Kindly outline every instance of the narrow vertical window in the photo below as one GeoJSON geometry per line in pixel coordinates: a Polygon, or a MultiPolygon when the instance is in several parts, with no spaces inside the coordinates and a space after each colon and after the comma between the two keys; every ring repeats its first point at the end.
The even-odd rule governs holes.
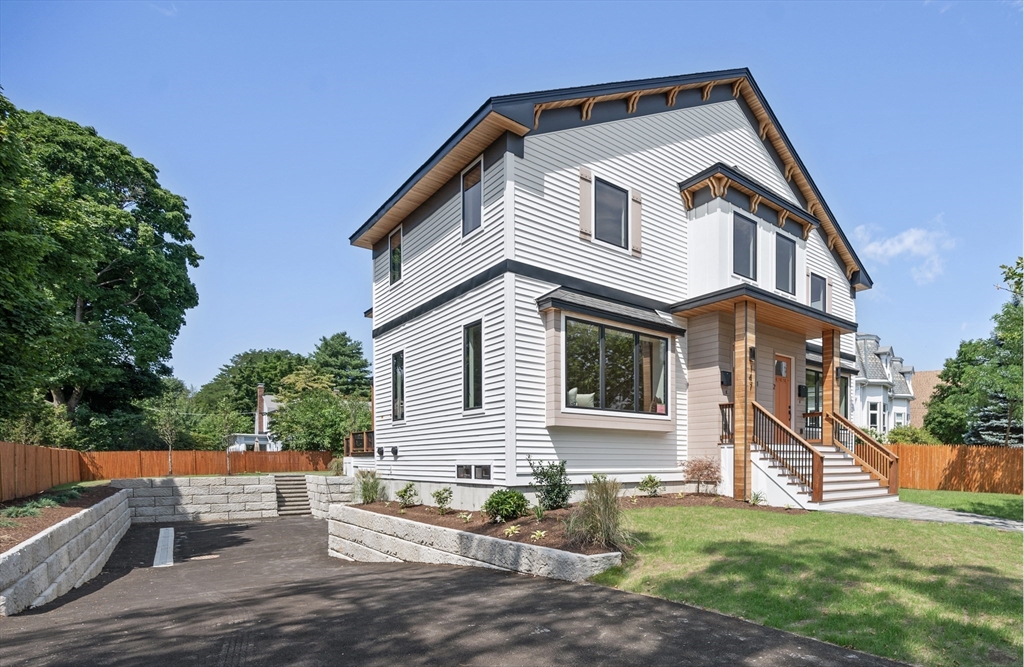
{"type": "Polygon", "coordinates": [[[879,403],[875,402],[868,402],[868,426],[877,432],[879,428],[879,403]]]}
{"type": "Polygon", "coordinates": [[[849,384],[849,378],[846,376],[841,376],[839,382],[839,413],[845,418],[849,418],[848,404],[849,384]]]}
{"type": "Polygon", "coordinates": [[[404,352],[400,351],[392,354],[392,383],[393,421],[399,421],[404,419],[404,352]]]}
{"type": "Polygon", "coordinates": [[[478,321],[464,327],[464,409],[482,408],[482,323],[478,321]]]}
{"type": "Polygon", "coordinates": [[[827,283],[825,278],[812,273],[810,283],[810,306],[821,311],[826,313],[826,291],[827,283]]]}
{"type": "Polygon", "coordinates": [[[734,263],[733,272],[752,280],[757,280],[757,266],[756,262],[757,244],[756,240],[757,230],[756,223],[738,215],[734,215],[733,255],[734,263]]]}
{"type": "Polygon", "coordinates": [[[628,240],[628,216],[629,196],[626,190],[610,184],[600,179],[595,179],[594,193],[594,232],[596,238],[622,248],[627,248],[628,240]]]}
{"type": "Polygon", "coordinates": [[[396,283],[401,279],[402,269],[401,242],[402,244],[402,230],[400,229],[391,234],[389,238],[390,285],[396,283]]]}
{"type": "Polygon", "coordinates": [[[480,227],[482,219],[482,162],[478,162],[462,175],[462,209],[463,231],[464,236],[480,227]]]}
{"type": "Polygon", "coordinates": [[[796,245],[794,241],[776,232],[776,289],[795,295],[796,291],[796,245]]]}

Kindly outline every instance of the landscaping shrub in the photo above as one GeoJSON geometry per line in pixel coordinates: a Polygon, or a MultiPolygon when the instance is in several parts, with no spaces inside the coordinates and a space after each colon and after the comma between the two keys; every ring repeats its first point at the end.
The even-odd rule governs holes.
{"type": "Polygon", "coordinates": [[[453,492],[451,487],[447,486],[430,493],[435,502],[440,515],[444,515],[450,510],[453,497],[453,492]]]}
{"type": "Polygon", "coordinates": [[[386,499],[387,494],[382,481],[377,475],[375,471],[369,470],[358,470],[356,473],[356,482],[362,504],[369,504],[377,501],[386,499]]]}
{"type": "Polygon", "coordinates": [[[529,505],[524,495],[520,491],[512,489],[500,489],[493,492],[482,506],[482,511],[489,517],[492,522],[499,523],[513,520],[525,515],[529,509],[529,505]]]}
{"type": "Polygon", "coordinates": [[[887,443],[912,444],[939,444],[937,439],[932,436],[927,429],[919,428],[909,425],[903,425],[892,428],[887,435],[887,443]]]}
{"type": "Polygon", "coordinates": [[[335,476],[342,476],[344,473],[344,461],[343,457],[333,457],[327,467],[335,476]]]}
{"type": "Polygon", "coordinates": [[[638,485],[638,490],[645,493],[650,497],[658,497],[660,489],[664,487],[663,483],[658,477],[649,474],[640,481],[638,485]]]}
{"type": "Polygon", "coordinates": [[[585,483],[585,496],[582,502],[572,510],[565,523],[566,532],[570,543],[576,546],[594,545],[627,553],[637,541],[624,527],[623,522],[622,510],[619,500],[621,485],[617,480],[595,475],[594,479],[585,483]]]}
{"type": "Polygon", "coordinates": [[[529,455],[527,459],[531,468],[534,481],[529,484],[538,493],[538,503],[544,510],[553,510],[563,508],[568,506],[572,490],[566,470],[566,461],[562,460],[545,463],[534,463],[529,455]]]}
{"type": "Polygon", "coordinates": [[[418,492],[413,482],[409,482],[395,493],[397,498],[398,498],[401,509],[419,504],[419,497],[418,492]]]}
{"type": "Polygon", "coordinates": [[[698,495],[701,491],[701,484],[707,486],[716,486],[722,482],[721,474],[720,459],[713,457],[699,457],[688,460],[684,465],[684,473],[687,480],[696,482],[698,495]]]}
{"type": "Polygon", "coordinates": [[[0,511],[0,517],[11,518],[36,517],[40,516],[42,512],[38,508],[26,505],[22,505],[5,508],[0,511]]]}

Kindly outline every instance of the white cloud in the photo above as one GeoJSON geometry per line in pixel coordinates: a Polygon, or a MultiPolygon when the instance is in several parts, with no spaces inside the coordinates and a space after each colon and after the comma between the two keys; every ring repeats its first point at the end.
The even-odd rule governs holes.
{"type": "Polygon", "coordinates": [[[173,2],[166,6],[162,6],[156,3],[149,3],[149,6],[166,17],[173,17],[177,15],[178,11],[176,6],[173,2]]]}
{"type": "Polygon", "coordinates": [[[901,259],[912,265],[910,269],[911,275],[917,284],[922,285],[932,282],[944,272],[944,253],[955,248],[955,242],[942,228],[942,213],[929,223],[930,228],[918,227],[910,228],[890,237],[876,237],[877,227],[859,226],[854,231],[854,237],[859,245],[859,253],[881,264],[888,264],[893,260],[901,259]]]}

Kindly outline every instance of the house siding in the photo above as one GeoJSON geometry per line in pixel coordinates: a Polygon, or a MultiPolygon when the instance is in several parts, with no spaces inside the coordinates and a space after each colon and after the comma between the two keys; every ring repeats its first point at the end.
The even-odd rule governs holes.
{"type": "Polygon", "coordinates": [[[734,362],[732,354],[734,336],[731,317],[717,312],[698,317],[690,318],[686,336],[687,342],[687,371],[689,382],[689,409],[687,424],[689,447],[689,455],[693,457],[710,456],[717,457],[721,431],[720,403],[732,402],[731,387],[723,387],[721,383],[721,371],[732,371],[734,362]]]}

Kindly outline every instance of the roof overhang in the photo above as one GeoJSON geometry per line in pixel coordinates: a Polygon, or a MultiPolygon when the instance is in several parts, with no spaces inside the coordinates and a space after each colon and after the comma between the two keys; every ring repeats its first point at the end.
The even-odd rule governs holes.
{"type": "Polygon", "coordinates": [[[820,338],[824,329],[831,329],[843,334],[856,333],[857,324],[776,295],[760,288],[747,284],[741,284],[680,302],[670,307],[670,312],[676,315],[691,317],[717,312],[733,313],[736,305],[743,302],[751,302],[756,304],[755,321],[785,330],[803,333],[807,339],[820,338]]]}
{"type": "Polygon", "coordinates": [[[685,329],[676,324],[669,313],[661,313],[654,309],[604,298],[581,291],[560,287],[537,298],[539,312],[555,309],[570,313],[599,318],[632,326],[675,335],[685,335],[685,329]]]}

